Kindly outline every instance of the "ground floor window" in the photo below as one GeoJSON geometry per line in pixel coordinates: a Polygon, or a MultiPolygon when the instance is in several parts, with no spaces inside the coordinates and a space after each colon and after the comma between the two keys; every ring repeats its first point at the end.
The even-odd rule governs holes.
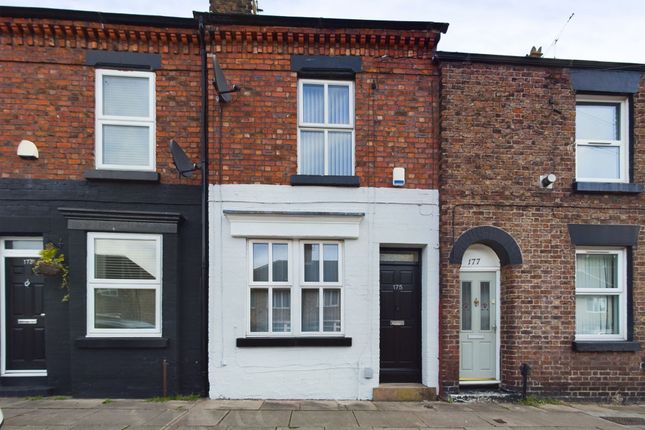
{"type": "Polygon", "coordinates": [[[576,340],[626,340],[626,298],[627,294],[626,263],[626,254],[625,249],[613,249],[588,248],[576,250],[576,340]]]}
{"type": "Polygon", "coordinates": [[[253,335],[293,335],[342,334],[342,243],[335,241],[272,241],[254,240],[249,242],[249,279],[248,332],[253,335]]]}
{"type": "Polygon", "coordinates": [[[88,233],[87,296],[87,335],[119,337],[134,336],[161,336],[162,235],[106,233],[88,233]]]}

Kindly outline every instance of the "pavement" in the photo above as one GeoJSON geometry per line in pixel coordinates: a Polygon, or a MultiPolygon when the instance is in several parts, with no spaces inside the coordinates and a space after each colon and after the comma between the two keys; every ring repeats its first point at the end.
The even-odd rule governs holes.
{"type": "Polygon", "coordinates": [[[645,429],[645,404],[634,405],[588,404],[568,403],[525,405],[514,403],[490,402],[454,403],[438,402],[311,401],[227,400],[207,400],[154,402],[142,400],[78,399],[55,397],[40,398],[0,398],[0,406],[6,419],[2,430],[21,429],[145,430],[170,429],[200,430],[205,429],[347,429],[351,428],[392,429],[528,429],[532,430],[549,429],[565,430],[570,429],[645,429]],[[616,419],[630,425],[621,425],[606,418],[616,419]]]}

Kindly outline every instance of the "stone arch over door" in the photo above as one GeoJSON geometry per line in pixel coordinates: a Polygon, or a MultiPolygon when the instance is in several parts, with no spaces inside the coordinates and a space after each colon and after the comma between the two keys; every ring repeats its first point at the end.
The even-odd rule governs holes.
{"type": "Polygon", "coordinates": [[[499,258],[501,266],[509,265],[522,264],[523,260],[521,251],[517,243],[513,237],[505,231],[499,228],[491,226],[478,226],[470,229],[461,234],[453,246],[450,254],[449,261],[452,264],[461,264],[463,256],[467,249],[474,244],[482,244],[487,246],[493,250],[499,258]]]}

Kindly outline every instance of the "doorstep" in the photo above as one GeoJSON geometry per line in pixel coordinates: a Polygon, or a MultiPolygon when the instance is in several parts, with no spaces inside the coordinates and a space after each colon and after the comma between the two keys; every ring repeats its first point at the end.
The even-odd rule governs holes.
{"type": "Polygon", "coordinates": [[[436,400],[437,398],[436,390],[422,384],[414,383],[383,383],[373,389],[373,401],[415,401],[436,400]]]}
{"type": "Polygon", "coordinates": [[[521,394],[516,392],[506,390],[493,386],[482,385],[482,386],[462,386],[460,388],[459,393],[449,395],[448,397],[449,401],[460,403],[482,401],[516,401],[521,399],[521,394]]]}

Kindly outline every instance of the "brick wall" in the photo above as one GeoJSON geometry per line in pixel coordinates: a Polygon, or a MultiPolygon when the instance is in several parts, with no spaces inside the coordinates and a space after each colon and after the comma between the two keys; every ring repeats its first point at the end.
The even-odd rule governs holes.
{"type": "MultiPolygon", "coordinates": [[[[645,397],[645,372],[638,367],[645,358],[644,352],[585,353],[572,351],[575,329],[575,248],[568,235],[567,224],[643,224],[643,195],[596,195],[573,193],[571,185],[575,177],[575,100],[567,69],[453,62],[442,63],[442,116],[441,217],[442,357],[441,379],[444,391],[456,391],[459,374],[459,265],[447,263],[454,242],[465,231],[476,226],[491,225],[501,228],[512,236],[522,250],[523,264],[503,267],[501,273],[501,374],[503,387],[520,388],[520,363],[529,363],[533,369],[529,379],[529,391],[546,395],[609,399],[633,399],[645,397]],[[553,173],[558,177],[553,190],[544,190],[537,185],[539,175],[553,173]]],[[[642,230],[633,254],[634,340],[645,343],[645,251],[645,236],[642,230]]],[[[643,79],[640,92],[634,98],[634,183],[645,183],[645,83],[643,79]]]]}
{"type": "Polygon", "coordinates": [[[289,184],[290,177],[297,173],[297,73],[290,71],[291,55],[361,55],[363,71],[356,74],[355,99],[355,139],[356,173],[361,179],[361,186],[391,187],[393,167],[406,167],[407,188],[436,188],[438,175],[437,163],[438,149],[432,115],[438,115],[438,81],[430,58],[436,35],[431,32],[403,32],[399,31],[265,28],[238,26],[218,27],[209,31],[209,53],[215,53],[230,83],[241,87],[241,92],[233,94],[233,102],[220,106],[211,99],[211,138],[212,148],[211,183],[218,183],[221,163],[221,182],[229,183],[289,184]]]}
{"type": "Polygon", "coordinates": [[[199,158],[200,69],[199,48],[195,30],[189,29],[158,28],[43,19],[5,18],[0,25],[0,81],[0,121],[3,125],[0,137],[0,178],[61,179],[83,180],[85,171],[94,168],[95,128],[95,66],[84,66],[86,49],[92,50],[155,53],[161,54],[162,66],[156,73],[157,157],[156,164],[163,183],[199,184],[198,174],[194,180],[178,179],[168,151],[168,141],[175,138],[196,162],[199,158]],[[16,156],[17,146],[22,139],[32,140],[39,148],[40,158],[34,161],[22,160],[16,156]]]}

